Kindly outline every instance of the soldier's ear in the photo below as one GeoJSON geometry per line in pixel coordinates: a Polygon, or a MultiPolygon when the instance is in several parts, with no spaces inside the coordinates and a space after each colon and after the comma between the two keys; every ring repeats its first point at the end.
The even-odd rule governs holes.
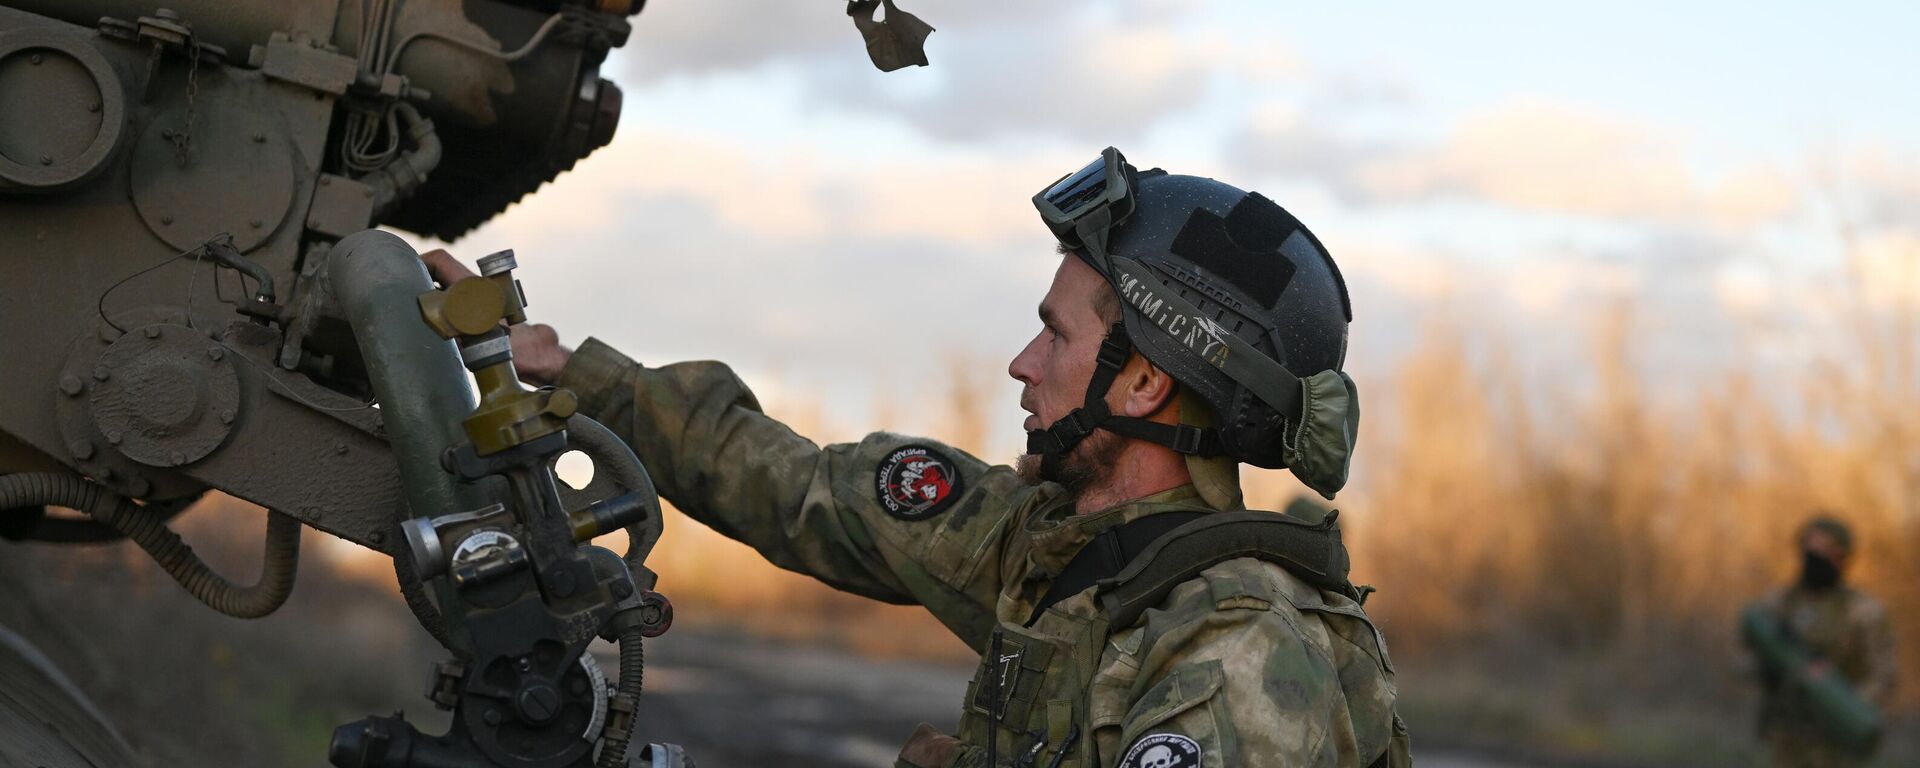
{"type": "Polygon", "coordinates": [[[1169,412],[1178,392],[1178,384],[1171,376],[1136,352],[1119,379],[1125,387],[1124,398],[1119,410],[1120,415],[1139,418],[1146,418],[1160,413],[1169,412]]]}

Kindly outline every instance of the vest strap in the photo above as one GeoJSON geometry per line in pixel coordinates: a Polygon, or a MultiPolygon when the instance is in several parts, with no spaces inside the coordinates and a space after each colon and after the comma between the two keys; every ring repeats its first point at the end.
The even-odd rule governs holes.
{"type": "Polygon", "coordinates": [[[1316,588],[1334,590],[1358,601],[1359,595],[1348,579],[1350,564],[1337,523],[1337,509],[1316,524],[1268,511],[1211,512],[1160,537],[1115,576],[1097,582],[1098,598],[1114,628],[1131,626],[1148,609],[1160,603],[1176,586],[1198,576],[1200,572],[1217,564],[1242,557],[1253,557],[1279,565],[1316,588]]]}
{"type": "Polygon", "coordinates": [[[1334,590],[1357,600],[1362,597],[1348,580],[1349,560],[1337,523],[1337,511],[1330,511],[1322,521],[1313,522],[1265,511],[1167,512],[1145,516],[1099,533],[1068,562],[1033,609],[1024,625],[1031,627],[1049,607],[1092,587],[1113,628],[1132,626],[1144,611],[1161,602],[1176,586],[1192,579],[1213,565],[1246,556],[1275,563],[1317,588],[1334,590]]]}

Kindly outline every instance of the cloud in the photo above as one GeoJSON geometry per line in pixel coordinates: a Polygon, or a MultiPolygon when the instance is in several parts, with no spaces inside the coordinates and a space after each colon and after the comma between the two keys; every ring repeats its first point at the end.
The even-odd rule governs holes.
{"type": "MultiPolygon", "coordinates": [[[[1009,137],[1053,137],[1121,143],[1135,141],[1157,125],[1200,107],[1215,83],[1223,78],[1262,84],[1297,76],[1305,67],[1288,48],[1270,40],[1251,43],[1181,25],[1184,3],[1147,0],[1110,6],[1063,4],[1048,19],[1009,14],[1020,21],[956,30],[945,42],[929,72],[913,73],[921,82],[867,78],[850,62],[809,70],[810,88],[818,100],[837,108],[902,121],[927,136],[954,143],[982,143],[1009,137]]],[[[1023,6],[1022,14],[1053,4],[1023,6]]]]}
{"type": "Polygon", "coordinates": [[[1047,236],[1028,200],[1056,169],[1076,166],[1084,158],[1042,153],[999,152],[991,155],[963,153],[869,156],[820,149],[801,142],[754,144],[681,133],[642,124],[517,206],[498,225],[529,240],[583,228],[641,225],[628,207],[636,199],[682,200],[699,206],[729,230],[777,240],[883,239],[936,240],[979,247],[1047,236]]]}
{"type": "Polygon", "coordinates": [[[1827,180],[1829,200],[1841,206],[1842,226],[1847,228],[1920,230],[1920,162],[1920,158],[1908,152],[1898,152],[1885,147],[1867,147],[1848,152],[1821,175],[1827,180]]]}
{"type": "Polygon", "coordinates": [[[1229,150],[1239,160],[1269,174],[1311,177],[1350,201],[1366,205],[1414,204],[1454,199],[1476,200],[1515,210],[1664,223],[1689,223],[1741,230],[1782,218],[1798,205],[1798,191],[1783,173],[1764,167],[1743,167],[1716,179],[1704,178],[1686,163],[1686,147],[1673,135],[1648,124],[1575,107],[1522,101],[1465,117],[1439,140],[1423,143],[1348,140],[1288,112],[1270,110],[1256,115],[1229,150]]]}
{"type": "MultiPolygon", "coordinates": [[[[633,21],[634,31],[622,55],[630,66],[625,78],[642,84],[674,76],[697,76],[756,69],[770,63],[798,61],[830,69],[849,64],[854,70],[882,77],[869,63],[863,39],[839,3],[767,2],[760,0],[654,0],[633,21]]],[[[945,57],[950,39],[968,35],[992,37],[1006,25],[1042,25],[1085,2],[1057,2],[1015,7],[991,3],[934,3],[923,0],[902,0],[898,5],[937,28],[927,47],[936,67],[945,57]]]]}

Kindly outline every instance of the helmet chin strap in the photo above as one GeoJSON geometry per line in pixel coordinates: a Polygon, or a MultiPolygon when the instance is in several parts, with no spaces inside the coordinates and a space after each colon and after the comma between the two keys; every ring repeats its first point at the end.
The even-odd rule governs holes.
{"type": "Polygon", "coordinates": [[[1161,445],[1185,455],[1212,456],[1222,454],[1218,430],[1183,424],[1165,424],[1145,419],[1114,414],[1105,401],[1106,394],[1133,353],[1134,348],[1123,322],[1115,322],[1097,352],[1095,371],[1089,381],[1083,404],[1044,429],[1028,431],[1027,453],[1041,457],[1043,468],[1051,464],[1056,467],[1077,444],[1099,429],[1161,445]]]}

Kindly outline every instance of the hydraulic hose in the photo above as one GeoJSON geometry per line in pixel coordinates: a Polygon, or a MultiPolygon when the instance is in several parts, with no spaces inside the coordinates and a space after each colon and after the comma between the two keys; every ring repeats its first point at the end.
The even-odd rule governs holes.
{"type": "Polygon", "coordinates": [[[439,164],[443,156],[443,148],[432,121],[422,116],[412,105],[402,102],[393,106],[395,114],[403,125],[414,148],[401,153],[384,167],[359,179],[373,190],[375,212],[384,212],[407,197],[427,180],[428,176],[439,164]]]}
{"type": "Polygon", "coordinates": [[[166,518],[77,475],[54,473],[20,473],[0,477],[0,508],[42,505],[54,505],[83,511],[134,541],[195,598],[222,613],[239,618],[258,618],[278,609],[290,595],[296,575],[302,524],[296,519],[270,510],[260,580],[251,586],[237,586],[213,571],[178,535],[166,526],[166,518]]]}
{"type": "Polygon", "coordinates": [[[66,519],[47,516],[36,521],[29,533],[21,538],[39,542],[61,544],[89,544],[118,542],[126,537],[121,532],[96,520],[88,519],[66,519]]]}
{"type": "MultiPolygon", "coordinates": [[[[616,616],[615,621],[624,622],[618,637],[620,673],[614,699],[617,708],[631,713],[641,694],[644,668],[643,625],[630,611],[616,616]]],[[[626,757],[633,734],[633,723],[630,718],[623,727],[609,728],[604,737],[596,768],[626,768],[626,757]]]]}

